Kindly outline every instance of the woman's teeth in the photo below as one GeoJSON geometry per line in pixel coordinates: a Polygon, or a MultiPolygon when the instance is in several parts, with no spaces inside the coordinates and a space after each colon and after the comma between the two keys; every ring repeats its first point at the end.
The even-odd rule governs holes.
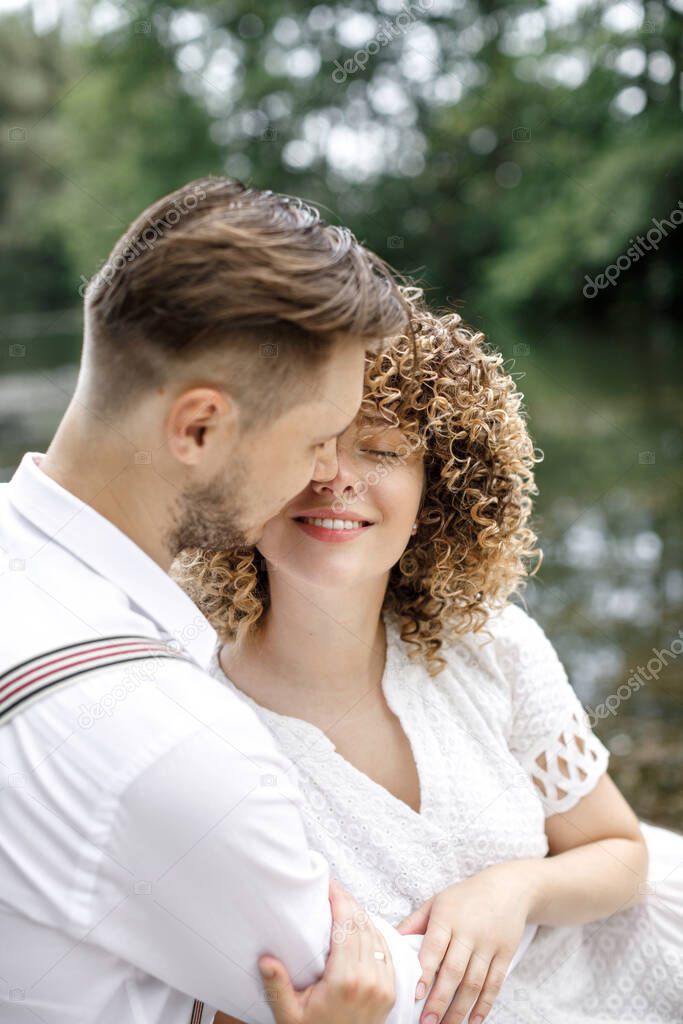
{"type": "Polygon", "coordinates": [[[326,519],[302,517],[303,522],[320,527],[337,530],[347,530],[358,529],[365,525],[370,525],[358,521],[324,518],[326,519]]]}

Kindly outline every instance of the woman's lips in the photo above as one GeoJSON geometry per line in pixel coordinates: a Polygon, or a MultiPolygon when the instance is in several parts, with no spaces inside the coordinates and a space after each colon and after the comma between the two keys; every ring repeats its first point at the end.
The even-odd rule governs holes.
{"type": "Polygon", "coordinates": [[[343,543],[354,539],[363,534],[374,525],[370,523],[351,529],[334,529],[316,525],[297,519],[293,519],[295,524],[310,536],[321,541],[336,543],[343,543]]]}

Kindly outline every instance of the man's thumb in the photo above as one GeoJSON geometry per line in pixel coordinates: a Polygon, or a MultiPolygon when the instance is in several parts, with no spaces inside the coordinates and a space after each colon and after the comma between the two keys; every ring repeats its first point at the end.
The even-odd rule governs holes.
{"type": "Polygon", "coordinates": [[[297,1013],[298,1007],[295,990],[291,984],[286,968],[274,957],[265,956],[260,958],[258,965],[263,981],[264,990],[277,1024],[289,1024],[297,1019],[297,1013]]]}

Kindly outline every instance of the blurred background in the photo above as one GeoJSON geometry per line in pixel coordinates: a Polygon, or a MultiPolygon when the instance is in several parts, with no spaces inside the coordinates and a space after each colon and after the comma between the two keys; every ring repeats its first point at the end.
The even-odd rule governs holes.
{"type": "Polygon", "coordinates": [[[683,550],[682,533],[683,307],[683,0],[496,2],[489,0],[349,0],[343,3],[223,0],[189,3],[47,0],[0,0],[0,302],[0,480],[8,480],[25,450],[44,451],[73,390],[80,347],[82,291],[130,220],[151,201],[196,176],[225,172],[255,186],[302,196],[319,205],[326,220],[348,224],[365,243],[422,284],[434,305],[455,307],[501,351],[524,394],[533,439],[546,458],[537,468],[536,522],[546,559],[526,591],[528,607],[549,633],[598,734],[611,750],[611,773],[642,818],[682,829],[683,825],[683,550]]]}

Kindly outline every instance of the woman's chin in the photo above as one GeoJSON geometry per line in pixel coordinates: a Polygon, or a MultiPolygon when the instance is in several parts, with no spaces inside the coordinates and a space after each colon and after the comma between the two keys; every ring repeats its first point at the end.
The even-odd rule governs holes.
{"type": "Polygon", "coordinates": [[[317,588],[332,590],[339,588],[347,588],[360,583],[368,578],[368,566],[356,558],[351,557],[347,554],[343,557],[333,554],[329,556],[322,554],[305,560],[289,561],[285,569],[283,565],[279,567],[301,582],[317,588]]]}

